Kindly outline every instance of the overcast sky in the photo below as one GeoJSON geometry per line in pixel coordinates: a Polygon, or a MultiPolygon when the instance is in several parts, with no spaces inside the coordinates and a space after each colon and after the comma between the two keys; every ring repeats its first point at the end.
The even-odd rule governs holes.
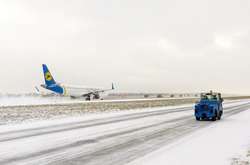
{"type": "Polygon", "coordinates": [[[94,86],[109,87],[112,81],[117,85],[118,91],[139,92],[196,92],[213,89],[221,92],[250,94],[250,0],[244,0],[0,0],[0,73],[1,77],[0,86],[0,92],[8,92],[13,93],[34,91],[34,86],[43,83],[41,63],[47,63],[56,81],[72,84],[94,86]]]}

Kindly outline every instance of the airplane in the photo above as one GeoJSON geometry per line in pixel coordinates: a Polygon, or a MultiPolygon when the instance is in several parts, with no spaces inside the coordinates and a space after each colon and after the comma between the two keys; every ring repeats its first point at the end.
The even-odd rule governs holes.
{"type": "Polygon", "coordinates": [[[113,82],[112,85],[111,89],[107,89],[93,88],[77,86],[63,85],[65,84],[58,83],[55,81],[46,64],[43,64],[42,67],[43,67],[43,71],[45,83],[40,86],[43,88],[49,90],[56,94],[63,96],[69,96],[72,98],[77,98],[84,97],[85,99],[85,100],[89,101],[92,99],[101,99],[100,94],[101,93],[112,90],[115,90],[113,82]]]}

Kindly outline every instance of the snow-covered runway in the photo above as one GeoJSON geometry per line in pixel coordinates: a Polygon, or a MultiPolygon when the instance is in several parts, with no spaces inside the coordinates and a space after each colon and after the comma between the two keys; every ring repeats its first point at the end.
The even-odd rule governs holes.
{"type": "MultiPolygon", "coordinates": [[[[170,144],[190,133],[214,123],[208,121],[202,122],[198,122],[194,120],[192,106],[183,106],[174,108],[155,108],[151,110],[147,109],[133,112],[129,111],[93,115],[82,117],[68,118],[49,121],[43,121],[13,125],[4,125],[0,126],[0,164],[19,164],[23,165],[28,164],[63,164],[68,165],[73,164],[98,165],[125,164],[133,160],[162,147],[170,144]]],[[[243,111],[250,109],[250,101],[237,102],[225,103],[225,109],[224,118],[228,117],[243,111]]]]}

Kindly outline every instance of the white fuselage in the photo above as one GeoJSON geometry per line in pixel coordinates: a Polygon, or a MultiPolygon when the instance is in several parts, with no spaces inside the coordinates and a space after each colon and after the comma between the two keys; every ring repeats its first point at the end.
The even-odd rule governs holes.
{"type": "Polygon", "coordinates": [[[82,97],[83,96],[86,94],[93,93],[101,91],[101,89],[97,88],[83,87],[79,86],[67,85],[60,84],[60,85],[64,90],[64,91],[63,95],[66,96],[82,97]]]}

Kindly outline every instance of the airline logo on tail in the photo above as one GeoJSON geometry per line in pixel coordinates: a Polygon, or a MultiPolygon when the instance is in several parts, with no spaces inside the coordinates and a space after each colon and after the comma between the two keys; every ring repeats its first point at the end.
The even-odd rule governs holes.
{"type": "Polygon", "coordinates": [[[47,81],[51,81],[52,80],[52,76],[50,72],[46,72],[45,74],[45,78],[47,81]]]}

